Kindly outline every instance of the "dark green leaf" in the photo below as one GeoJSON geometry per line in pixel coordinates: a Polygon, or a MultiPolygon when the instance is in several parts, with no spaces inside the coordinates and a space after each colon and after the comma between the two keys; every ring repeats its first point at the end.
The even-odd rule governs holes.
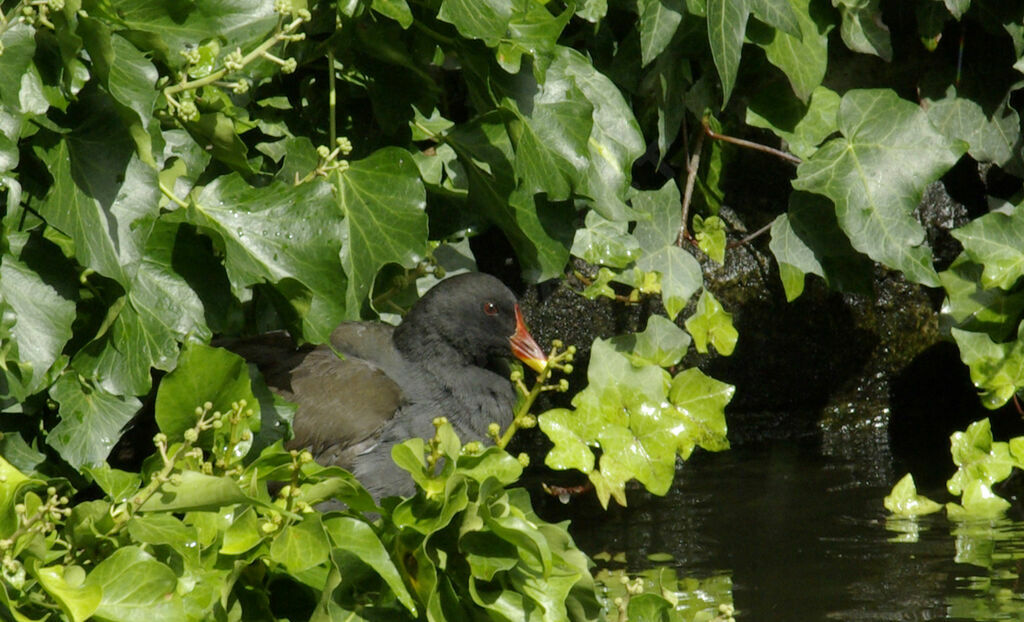
{"type": "Polygon", "coordinates": [[[931,252],[925,241],[924,229],[912,216],[925,187],[952,166],[963,152],[963,144],[950,141],[935,131],[922,110],[887,90],[853,90],[842,97],[838,118],[839,128],[843,136],[828,142],[800,165],[794,188],[826,195],[835,203],[839,223],[855,248],[887,266],[902,270],[910,280],[937,287],[938,279],[931,262],[931,252]]]}
{"type": "Polygon", "coordinates": [[[685,11],[682,0],[638,0],[637,5],[639,16],[642,66],[646,66],[667,47],[683,18],[685,11]]]}
{"type": "Polygon", "coordinates": [[[247,366],[243,358],[227,350],[190,342],[184,347],[177,367],[163,379],[157,393],[155,408],[155,417],[161,431],[173,442],[181,439],[184,432],[195,425],[198,419],[197,410],[202,410],[206,401],[212,405],[211,412],[227,413],[232,410],[232,404],[245,402],[248,408],[259,409],[258,403],[252,392],[247,366]]]}
{"type": "Polygon", "coordinates": [[[87,465],[97,465],[104,462],[120,435],[122,428],[142,405],[135,397],[124,398],[108,394],[101,389],[84,386],[74,374],[63,374],[49,390],[50,397],[60,405],[60,422],[47,434],[47,443],[56,449],[66,461],[77,468],[87,465]]]}
{"type": "Polygon", "coordinates": [[[748,0],[737,0],[733,1],[711,1],[707,7],[707,17],[708,39],[713,59],[722,83],[722,107],[728,102],[737,76],[749,12],[748,0]]]}
{"type": "Polygon", "coordinates": [[[1024,208],[1016,207],[1010,215],[1000,212],[992,212],[974,220],[953,231],[953,236],[963,244],[965,254],[974,262],[984,266],[981,281],[982,287],[1009,290],[1024,273],[1024,208]]]}

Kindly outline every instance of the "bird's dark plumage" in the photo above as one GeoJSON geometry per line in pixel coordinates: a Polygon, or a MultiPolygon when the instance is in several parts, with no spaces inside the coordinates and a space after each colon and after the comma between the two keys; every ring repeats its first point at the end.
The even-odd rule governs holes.
{"type": "Polygon", "coordinates": [[[545,357],[523,326],[514,295],[498,279],[480,272],[452,277],[439,283],[420,299],[397,327],[371,322],[343,322],[332,333],[329,344],[295,349],[287,335],[276,333],[222,344],[258,366],[271,389],[299,405],[294,420],[295,438],[288,443],[288,448],[309,448],[319,463],[349,468],[375,497],[413,493],[412,479],[391,461],[391,446],[412,437],[432,438],[434,418],[446,416],[463,440],[484,440],[491,421],[506,426],[511,420],[515,391],[498,361],[514,355],[538,369],[545,357]]]}

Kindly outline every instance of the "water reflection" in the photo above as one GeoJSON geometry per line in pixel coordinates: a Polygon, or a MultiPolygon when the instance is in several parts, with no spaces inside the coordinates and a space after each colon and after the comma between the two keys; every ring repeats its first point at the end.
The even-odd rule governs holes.
{"type": "MultiPolygon", "coordinates": [[[[697,454],[679,471],[679,482],[665,498],[632,493],[629,507],[604,510],[592,499],[577,499],[566,509],[553,501],[539,502],[547,519],[572,518],[575,539],[587,553],[618,555],[632,573],[652,566],[649,553],[667,553],[681,577],[731,577],[732,596],[738,620],[770,621],[817,620],[869,621],[966,620],[1024,620],[1024,584],[1020,579],[1024,566],[1024,523],[1009,520],[954,524],[941,514],[906,521],[889,518],[881,503],[891,484],[865,483],[861,467],[849,461],[823,457],[817,444],[778,443],[741,447],[719,454],[697,454]]],[[[921,490],[934,498],[945,498],[941,490],[921,490]]]]}

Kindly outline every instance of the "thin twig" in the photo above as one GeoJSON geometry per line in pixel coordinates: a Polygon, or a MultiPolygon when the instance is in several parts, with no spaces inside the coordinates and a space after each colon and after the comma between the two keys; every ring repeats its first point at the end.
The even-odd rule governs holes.
{"type": "Polygon", "coordinates": [[[731,242],[727,245],[727,248],[734,248],[748,243],[770,229],[774,222],[770,222],[754,232],[739,240],[731,242]]]}
{"type": "Polygon", "coordinates": [[[703,125],[704,133],[709,137],[716,140],[720,140],[741,146],[771,154],[797,165],[803,161],[796,156],[781,150],[770,147],[762,144],[747,140],[717,133],[711,129],[706,122],[703,125]]]}
{"type": "Polygon", "coordinates": [[[684,240],[689,237],[687,225],[688,219],[688,214],[694,186],[700,162],[701,152],[703,147],[704,133],[699,133],[697,137],[696,144],[691,156],[687,163],[687,178],[682,201],[680,230],[676,242],[677,246],[682,247],[684,240]]]}

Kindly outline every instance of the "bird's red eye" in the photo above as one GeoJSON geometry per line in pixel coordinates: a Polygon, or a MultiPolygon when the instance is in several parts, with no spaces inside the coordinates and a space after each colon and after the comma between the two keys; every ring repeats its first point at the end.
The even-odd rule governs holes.
{"type": "Polygon", "coordinates": [[[497,306],[492,302],[485,302],[483,305],[483,309],[484,313],[490,316],[496,315],[498,311],[497,306]]]}

